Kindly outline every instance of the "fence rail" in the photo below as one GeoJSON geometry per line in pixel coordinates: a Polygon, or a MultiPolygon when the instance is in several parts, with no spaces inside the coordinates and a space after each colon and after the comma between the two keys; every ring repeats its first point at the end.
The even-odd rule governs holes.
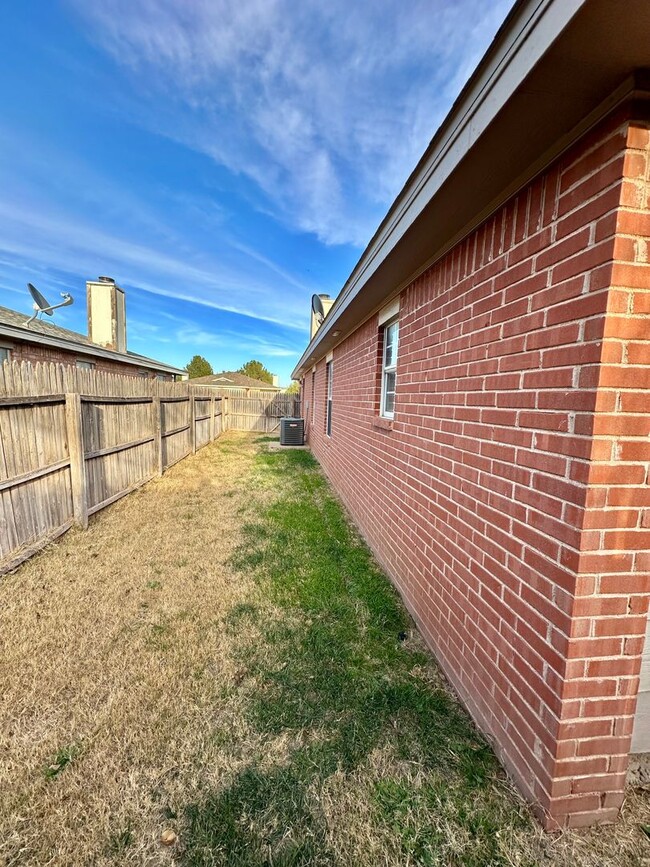
{"type": "Polygon", "coordinates": [[[76,523],[85,528],[89,517],[165,471],[174,464],[219,436],[226,426],[228,400],[212,391],[186,383],[169,383],[64,368],[59,365],[1,364],[0,369],[0,575],[10,570],[76,523]]]}

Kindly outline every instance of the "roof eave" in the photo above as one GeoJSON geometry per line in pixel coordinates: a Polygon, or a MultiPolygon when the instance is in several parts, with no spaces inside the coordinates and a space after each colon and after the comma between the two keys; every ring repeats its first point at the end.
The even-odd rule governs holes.
{"type": "Polygon", "coordinates": [[[504,202],[498,196],[517,179],[524,184],[529,167],[540,171],[539,157],[546,153],[551,160],[551,145],[561,140],[564,148],[569,145],[573,128],[578,132],[581,121],[600,106],[612,110],[607,98],[636,67],[650,62],[648,15],[642,16],[643,0],[630,0],[625,15],[619,15],[606,0],[521,0],[511,13],[367,247],[321,326],[291,374],[296,379],[377,309],[439,257],[452,237],[461,238],[477,215],[504,202]],[[464,197],[472,199],[464,212],[452,195],[453,188],[460,190],[474,177],[476,186],[464,197]],[[424,253],[422,230],[437,220],[440,238],[433,239],[429,232],[429,249],[424,253]],[[599,64],[613,37],[617,41],[615,53],[599,64]],[[513,129],[518,131],[518,150],[509,153],[513,129]],[[500,161],[502,178],[492,171],[496,161],[500,161]],[[603,37],[604,21],[607,26],[607,45],[603,37]],[[410,263],[405,251],[413,251],[410,263]],[[514,107],[518,126],[513,126],[514,107]],[[483,176],[476,170],[483,163],[483,176]],[[548,128],[548,142],[542,137],[548,128]],[[565,76],[558,81],[564,65],[565,76]]]}
{"type": "Polygon", "coordinates": [[[143,357],[136,358],[99,347],[34,332],[28,332],[23,328],[0,324],[0,335],[17,342],[35,343],[41,345],[51,346],[80,355],[88,355],[105,359],[139,368],[144,368],[160,372],[172,374],[182,374],[184,371],[161,362],[143,357]]]}

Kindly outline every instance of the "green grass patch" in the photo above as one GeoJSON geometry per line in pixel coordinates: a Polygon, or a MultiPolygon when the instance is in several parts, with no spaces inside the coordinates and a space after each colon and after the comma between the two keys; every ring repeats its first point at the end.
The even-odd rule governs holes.
{"type": "Polygon", "coordinates": [[[266,617],[256,605],[238,604],[226,618],[226,628],[237,632],[234,655],[258,684],[246,703],[247,722],[264,743],[283,738],[289,743],[284,761],[269,764],[262,750],[225,788],[210,792],[186,809],[185,863],[191,865],[331,865],[341,863],[330,845],[331,830],[319,807],[318,793],[334,774],[348,773],[355,781],[371,765],[374,752],[381,749],[395,757],[395,769],[374,782],[369,769],[366,796],[369,833],[390,837],[394,863],[475,867],[506,865],[495,830],[521,827],[529,821],[527,814],[505,796],[502,774],[493,753],[451,693],[427,654],[402,640],[412,624],[396,592],[349,523],[308,451],[260,453],[258,471],[275,476],[279,498],[242,528],[243,542],[232,558],[232,566],[253,576],[275,615],[266,617]],[[417,785],[404,778],[404,767],[417,771],[417,785]],[[246,626],[255,621],[255,636],[248,641],[246,626]]]}
{"type": "Polygon", "coordinates": [[[231,631],[236,632],[247,625],[257,621],[259,614],[259,606],[253,603],[247,602],[242,602],[233,606],[228,613],[225,619],[226,626],[231,631]]]}
{"type": "Polygon", "coordinates": [[[44,777],[50,780],[54,779],[79,755],[81,748],[79,744],[71,744],[59,749],[55,755],[43,770],[44,777]]]}
{"type": "Polygon", "coordinates": [[[110,835],[106,848],[106,853],[109,858],[115,860],[120,860],[134,843],[134,836],[129,823],[125,828],[110,835]]]}
{"type": "Polygon", "coordinates": [[[169,650],[171,646],[172,630],[170,625],[166,622],[151,624],[149,635],[146,638],[146,645],[152,650],[163,652],[169,650]]]}

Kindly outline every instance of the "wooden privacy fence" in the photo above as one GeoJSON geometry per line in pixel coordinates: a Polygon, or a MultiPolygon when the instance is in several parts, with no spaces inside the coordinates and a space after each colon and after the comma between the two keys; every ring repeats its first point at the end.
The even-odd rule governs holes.
{"type": "Polygon", "coordinates": [[[243,390],[223,392],[207,387],[110,374],[60,364],[0,363],[0,574],[7,572],[76,523],[85,527],[90,516],[163,472],[178,461],[215,439],[226,429],[276,433],[282,416],[299,415],[300,403],[295,395],[243,390]]]}
{"type": "Polygon", "coordinates": [[[229,399],[229,428],[238,430],[268,433],[278,433],[281,417],[298,416],[300,412],[300,401],[298,396],[289,394],[248,390],[243,389],[239,390],[232,389],[227,392],[229,399]]]}
{"type": "Polygon", "coordinates": [[[59,365],[31,365],[23,363],[0,366],[0,574],[7,572],[75,523],[87,527],[88,517],[160,474],[178,461],[215,439],[227,427],[227,399],[207,389],[183,383],[168,383],[64,368],[59,365]]]}

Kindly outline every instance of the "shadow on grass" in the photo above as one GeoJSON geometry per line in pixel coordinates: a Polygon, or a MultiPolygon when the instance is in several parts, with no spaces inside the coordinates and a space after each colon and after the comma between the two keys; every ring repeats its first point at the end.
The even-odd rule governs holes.
{"type": "Polygon", "coordinates": [[[415,786],[390,775],[371,784],[371,829],[393,834],[401,863],[477,866],[506,864],[500,853],[496,831],[506,825],[519,826],[528,820],[503,794],[498,766],[490,749],[441,681],[437,686],[426,654],[408,649],[397,637],[412,626],[395,590],[375,564],[366,546],[356,537],[308,451],[259,455],[258,462],[282,478],[280,499],[260,515],[259,523],[244,526],[244,542],[231,560],[236,569],[252,574],[279,616],[265,618],[256,606],[240,605],[228,615],[226,626],[237,634],[237,657],[259,686],[247,709],[249,723],[268,743],[287,734],[291,744],[283,761],[274,765],[259,755],[223,790],[211,792],[186,810],[184,863],[195,865],[327,865],[340,863],[328,843],[330,832],[319,804],[318,793],[333,773],[362,771],[374,749],[389,749],[396,760],[416,765],[425,783],[415,786]],[[458,827],[452,852],[437,815],[442,810],[458,827]],[[252,617],[264,640],[247,638],[252,617]]]}

